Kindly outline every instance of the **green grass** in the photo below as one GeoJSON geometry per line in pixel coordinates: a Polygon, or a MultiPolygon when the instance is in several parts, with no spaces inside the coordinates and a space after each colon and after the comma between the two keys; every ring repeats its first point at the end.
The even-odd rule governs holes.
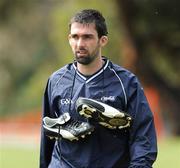
{"type": "Polygon", "coordinates": [[[180,168],[180,137],[178,138],[171,138],[162,140],[158,143],[159,145],[157,161],[154,164],[154,168],[180,168]]]}
{"type": "MultiPolygon", "coordinates": [[[[38,168],[39,166],[39,147],[31,147],[25,148],[21,146],[6,146],[2,145],[4,146],[0,146],[0,167],[3,168],[38,168]]],[[[165,139],[160,141],[159,144],[159,152],[157,160],[154,165],[154,168],[176,168],[180,167],[180,138],[171,138],[169,139],[165,139]]]]}
{"type": "Polygon", "coordinates": [[[20,147],[19,145],[17,146],[4,146],[0,147],[0,167],[3,168],[38,168],[39,166],[39,147],[35,148],[36,147],[28,147],[30,148],[20,147]]]}

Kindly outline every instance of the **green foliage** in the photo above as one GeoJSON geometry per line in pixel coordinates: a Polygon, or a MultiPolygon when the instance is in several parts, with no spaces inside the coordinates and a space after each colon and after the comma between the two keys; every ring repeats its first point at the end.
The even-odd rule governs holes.
{"type": "MultiPolygon", "coordinates": [[[[122,63],[121,52],[121,48],[122,40],[124,24],[119,15],[121,9],[117,4],[121,1],[110,0],[112,1],[96,0],[56,0],[52,1],[48,0],[41,1],[37,0],[12,0],[14,1],[0,0],[0,35],[1,39],[0,44],[0,74],[1,78],[0,87],[0,115],[9,113],[29,111],[31,109],[40,108],[44,89],[47,79],[51,73],[67,63],[72,62],[74,58],[68,43],[68,23],[73,14],[82,9],[87,8],[92,8],[100,10],[106,18],[109,34],[109,44],[103,49],[103,54],[117,63],[122,63]]],[[[132,22],[131,29],[133,29],[136,46],[140,50],[141,56],[138,60],[140,65],[134,65],[141,68],[139,71],[143,73],[149,70],[148,78],[149,80],[152,71],[149,71],[151,69],[166,82],[170,86],[176,89],[179,89],[180,80],[179,76],[180,72],[179,67],[179,46],[180,42],[179,23],[179,14],[177,8],[179,1],[172,0],[171,2],[166,0],[151,1],[149,0],[139,1],[135,0],[128,4],[128,9],[132,9],[128,22],[132,22]]]]}
{"type": "Polygon", "coordinates": [[[142,53],[141,60],[144,63],[149,64],[150,68],[154,70],[157,75],[168,85],[173,88],[178,89],[180,84],[180,56],[179,58],[180,52],[180,33],[179,29],[180,23],[179,16],[180,18],[180,13],[177,6],[180,6],[180,2],[176,0],[169,1],[167,0],[161,1],[163,0],[152,0],[142,1],[142,2],[134,0],[135,7],[136,11],[133,12],[137,15],[132,16],[133,20],[133,25],[134,25],[133,29],[137,43],[141,48],[139,48],[140,52],[142,53]]]}
{"type": "Polygon", "coordinates": [[[9,1],[2,1],[0,5],[1,11],[0,10],[2,22],[0,24],[0,33],[1,37],[0,48],[0,76],[4,77],[0,85],[0,115],[4,115],[19,112],[28,111],[32,109],[36,109],[41,107],[43,92],[48,78],[52,72],[68,63],[73,61],[73,55],[69,46],[68,39],[68,23],[73,14],[78,11],[85,8],[92,8],[99,9],[107,19],[109,30],[109,43],[103,54],[110,58],[116,62],[120,61],[119,54],[120,32],[117,20],[116,8],[115,1],[107,1],[105,4],[103,0],[95,1],[97,0],[86,0],[88,1],[80,0],[76,1],[72,0],[66,1],[67,0],[54,1],[44,0],[43,4],[38,1],[33,1],[29,0],[21,2],[21,0],[16,0],[9,4],[9,1]]]}

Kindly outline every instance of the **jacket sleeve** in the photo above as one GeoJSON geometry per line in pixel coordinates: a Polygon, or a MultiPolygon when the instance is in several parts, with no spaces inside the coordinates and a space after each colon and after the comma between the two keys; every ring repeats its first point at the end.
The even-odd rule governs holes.
{"type": "Polygon", "coordinates": [[[130,157],[131,160],[129,168],[152,168],[152,165],[156,159],[157,155],[157,142],[155,129],[153,116],[141,85],[136,77],[134,77],[130,85],[128,93],[129,93],[128,107],[128,111],[133,117],[133,122],[132,126],[130,130],[130,139],[129,143],[130,157]]]}
{"type": "MultiPolygon", "coordinates": [[[[51,160],[52,151],[53,151],[55,141],[51,140],[46,136],[45,137],[44,131],[42,126],[42,122],[41,124],[41,134],[40,151],[40,166],[38,167],[43,168],[47,168],[51,160]]],[[[42,115],[42,119],[46,116],[50,116],[52,113],[50,102],[50,84],[49,79],[45,90],[43,101],[42,115]]]]}

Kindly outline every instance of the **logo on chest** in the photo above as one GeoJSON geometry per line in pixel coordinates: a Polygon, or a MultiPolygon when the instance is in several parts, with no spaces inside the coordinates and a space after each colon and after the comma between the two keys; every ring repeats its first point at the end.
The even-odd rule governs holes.
{"type": "Polygon", "coordinates": [[[73,103],[73,101],[69,98],[63,98],[65,99],[61,99],[60,102],[61,105],[68,105],[73,103]]]}
{"type": "Polygon", "coordinates": [[[113,102],[114,102],[116,98],[114,97],[116,96],[105,96],[101,97],[101,100],[104,102],[108,101],[113,102]]]}

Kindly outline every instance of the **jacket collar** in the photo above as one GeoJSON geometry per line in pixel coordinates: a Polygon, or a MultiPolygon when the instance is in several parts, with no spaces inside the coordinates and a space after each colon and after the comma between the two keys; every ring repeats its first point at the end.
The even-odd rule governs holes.
{"type": "Polygon", "coordinates": [[[73,67],[75,70],[78,76],[80,76],[84,81],[85,79],[86,83],[90,82],[91,81],[98,76],[103,73],[103,71],[107,68],[109,64],[109,60],[107,58],[103,57],[101,58],[106,61],[105,62],[105,63],[102,68],[92,75],[93,76],[87,77],[82,74],[77,70],[77,65],[76,67],[77,62],[76,61],[73,63],[73,67]]]}

